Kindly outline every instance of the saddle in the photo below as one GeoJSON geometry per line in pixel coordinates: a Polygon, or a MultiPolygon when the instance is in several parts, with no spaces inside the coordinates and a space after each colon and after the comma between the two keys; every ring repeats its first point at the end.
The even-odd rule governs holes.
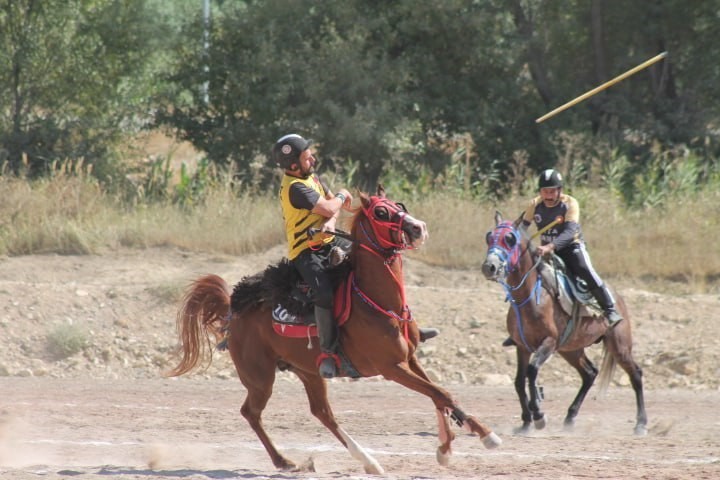
{"type": "MultiPolygon", "coordinates": [[[[317,337],[316,323],[314,313],[314,292],[301,277],[299,273],[286,258],[277,265],[276,270],[270,269],[266,272],[269,282],[275,285],[270,303],[272,306],[273,328],[279,335],[295,338],[306,338],[317,337]]],[[[345,323],[349,317],[351,304],[350,294],[353,274],[349,264],[345,263],[328,269],[335,293],[334,301],[333,316],[339,326],[345,323]]]]}
{"type": "Polygon", "coordinates": [[[538,267],[542,280],[543,285],[550,294],[554,296],[563,310],[570,318],[567,325],[560,338],[559,345],[564,344],[572,332],[579,318],[586,316],[602,315],[602,310],[589,289],[585,281],[578,277],[570,274],[563,260],[559,256],[552,254],[551,261],[542,261],[538,267]]]}

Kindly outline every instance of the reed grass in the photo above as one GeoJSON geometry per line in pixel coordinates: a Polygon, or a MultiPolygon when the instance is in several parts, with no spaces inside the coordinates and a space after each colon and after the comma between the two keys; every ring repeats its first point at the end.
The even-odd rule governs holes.
{"type": "MultiPolygon", "coordinates": [[[[280,209],[275,193],[256,195],[239,193],[227,183],[216,184],[206,191],[201,201],[191,207],[169,201],[128,204],[116,196],[106,193],[91,177],[61,176],[34,182],[7,176],[0,177],[0,255],[24,255],[52,252],[62,254],[98,254],[120,248],[143,248],[171,246],[189,250],[239,255],[263,251],[284,242],[280,209]]],[[[620,197],[610,189],[582,188],[572,192],[580,201],[583,227],[595,268],[604,276],[653,282],[671,281],[693,292],[720,291],[720,192],[711,188],[667,202],[661,206],[629,209],[620,197]]],[[[410,254],[427,263],[450,268],[477,269],[485,256],[485,233],[494,226],[493,214],[498,209],[507,218],[517,218],[529,198],[517,194],[499,203],[475,200],[462,195],[438,191],[410,201],[389,193],[391,197],[405,202],[411,214],[426,221],[431,237],[424,248],[410,254]]]]}

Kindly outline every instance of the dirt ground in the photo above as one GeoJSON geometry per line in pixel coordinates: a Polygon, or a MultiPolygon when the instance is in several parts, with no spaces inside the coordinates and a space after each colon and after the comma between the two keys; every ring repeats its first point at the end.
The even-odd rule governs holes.
{"type": "MultiPolygon", "coordinates": [[[[175,314],[181,289],[200,274],[217,273],[231,284],[281,258],[283,251],[279,246],[261,254],[239,258],[162,249],[114,252],[96,256],[36,256],[0,258],[0,465],[0,479],[159,479],[369,478],[362,467],[310,413],[300,383],[288,374],[280,374],[264,417],[266,429],[283,452],[295,462],[311,464],[315,471],[276,472],[263,448],[238,411],[245,395],[226,354],[216,354],[213,365],[205,372],[176,379],[162,377],[174,364],[175,314]],[[66,359],[53,355],[49,343],[64,331],[83,332],[85,348],[66,359]]],[[[332,406],[342,427],[384,467],[386,478],[409,479],[502,478],[593,478],[720,479],[720,345],[720,294],[662,294],[650,290],[637,281],[610,279],[624,295],[632,314],[636,359],[644,371],[649,432],[645,437],[632,436],[636,404],[624,373],[617,371],[607,396],[600,399],[592,389],[571,432],[562,429],[562,419],[579,385],[579,377],[557,356],[541,369],[548,426],[527,436],[513,434],[521,413],[512,385],[515,365],[513,348],[503,348],[505,304],[501,287],[483,279],[479,272],[435,268],[409,257],[405,263],[410,307],[421,324],[439,327],[441,336],[422,345],[419,356],[428,373],[457,398],[465,410],[491,426],[504,442],[498,449],[486,450],[478,439],[458,430],[449,468],[436,463],[437,425],[430,400],[382,379],[332,380],[329,386],[332,406]]],[[[594,345],[588,353],[599,367],[601,348],[594,345]]]]}

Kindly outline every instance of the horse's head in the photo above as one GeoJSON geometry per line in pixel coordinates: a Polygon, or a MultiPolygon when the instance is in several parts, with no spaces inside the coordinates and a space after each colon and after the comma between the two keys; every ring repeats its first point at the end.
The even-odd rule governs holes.
{"type": "Polygon", "coordinates": [[[374,250],[381,251],[388,251],[417,248],[429,237],[425,222],[417,219],[410,215],[403,204],[388,199],[382,186],[378,186],[377,195],[371,196],[361,193],[360,197],[362,206],[355,223],[356,227],[360,233],[355,236],[364,243],[363,237],[374,250]]]}
{"type": "Polygon", "coordinates": [[[519,262],[523,240],[523,233],[520,229],[520,225],[522,221],[522,216],[514,222],[508,221],[503,221],[500,213],[496,211],[495,218],[496,227],[486,234],[486,241],[488,248],[485,260],[482,265],[482,272],[488,280],[504,280],[510,272],[517,268],[519,262]]]}

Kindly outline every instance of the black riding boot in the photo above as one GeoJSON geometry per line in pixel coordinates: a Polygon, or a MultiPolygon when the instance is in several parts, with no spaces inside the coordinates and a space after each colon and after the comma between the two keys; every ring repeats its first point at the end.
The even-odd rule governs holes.
{"type": "Polygon", "coordinates": [[[337,367],[336,363],[338,344],[338,330],[332,315],[331,309],[315,306],[315,315],[321,353],[326,355],[321,361],[319,365],[319,371],[321,376],[325,378],[331,378],[337,376],[337,367]]]}
{"type": "Polygon", "coordinates": [[[624,319],[616,310],[612,296],[607,287],[603,285],[590,291],[604,312],[604,315],[607,319],[609,328],[613,328],[624,319]]]}
{"type": "Polygon", "coordinates": [[[429,327],[419,327],[420,339],[421,342],[425,342],[425,341],[430,339],[433,338],[439,334],[439,330],[435,328],[429,327]]]}

